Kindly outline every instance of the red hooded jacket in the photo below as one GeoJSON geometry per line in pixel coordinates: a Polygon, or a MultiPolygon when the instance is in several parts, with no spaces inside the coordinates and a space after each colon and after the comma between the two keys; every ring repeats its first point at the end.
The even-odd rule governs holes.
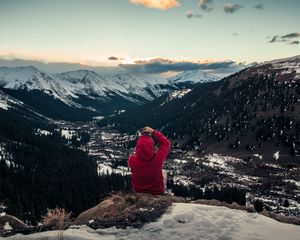
{"type": "Polygon", "coordinates": [[[129,157],[128,161],[128,165],[131,170],[131,183],[133,190],[137,192],[141,192],[153,194],[162,194],[164,191],[164,182],[162,172],[162,167],[165,160],[168,154],[171,144],[169,140],[161,133],[157,131],[152,131],[152,137],[146,135],[142,135],[138,140],[136,146],[136,154],[129,157]],[[155,144],[154,140],[158,142],[159,146],[158,150],[155,150],[155,144]]]}

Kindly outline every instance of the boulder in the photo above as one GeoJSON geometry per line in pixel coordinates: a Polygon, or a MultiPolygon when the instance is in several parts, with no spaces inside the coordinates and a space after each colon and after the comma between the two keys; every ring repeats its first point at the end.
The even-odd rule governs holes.
{"type": "Polygon", "coordinates": [[[85,224],[94,229],[112,227],[114,226],[124,228],[128,226],[133,227],[141,227],[145,223],[154,221],[167,211],[167,210],[174,202],[187,202],[184,198],[165,195],[154,195],[142,193],[134,193],[132,194],[116,194],[109,197],[96,206],[82,213],[75,219],[74,224],[77,225],[81,225],[85,224]]]}
{"type": "Polygon", "coordinates": [[[29,226],[17,218],[13,216],[6,214],[1,216],[0,217],[0,236],[5,236],[6,234],[13,233],[15,232],[24,230],[29,228],[29,226]]]}

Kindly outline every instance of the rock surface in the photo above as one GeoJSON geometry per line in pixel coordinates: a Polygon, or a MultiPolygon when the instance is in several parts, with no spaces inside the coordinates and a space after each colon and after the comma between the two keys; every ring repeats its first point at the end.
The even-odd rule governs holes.
{"type": "Polygon", "coordinates": [[[168,207],[172,206],[172,203],[179,202],[187,202],[183,198],[166,195],[154,195],[138,193],[122,195],[113,195],[106,199],[96,206],[82,213],[75,219],[74,224],[79,225],[85,224],[94,229],[101,228],[105,228],[114,226],[123,228],[128,226],[133,227],[141,227],[145,223],[154,221],[167,211],[168,207]]]}

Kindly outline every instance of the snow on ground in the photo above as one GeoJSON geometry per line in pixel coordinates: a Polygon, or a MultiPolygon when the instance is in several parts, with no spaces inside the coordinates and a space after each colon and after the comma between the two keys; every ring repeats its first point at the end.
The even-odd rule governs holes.
{"type": "Polygon", "coordinates": [[[193,183],[188,177],[180,175],[181,176],[174,176],[173,179],[174,183],[180,185],[186,186],[190,186],[194,184],[193,183]]]}
{"type": "Polygon", "coordinates": [[[113,140],[114,137],[112,133],[104,132],[102,132],[101,135],[101,139],[104,140],[113,140]]]}
{"type": "Polygon", "coordinates": [[[205,165],[212,168],[221,170],[225,172],[233,172],[234,170],[234,169],[231,165],[230,167],[230,163],[235,163],[242,162],[242,160],[240,159],[229,156],[224,156],[217,154],[209,154],[205,156],[205,161],[202,163],[205,165]]]}
{"type": "Polygon", "coordinates": [[[0,99],[0,108],[5,109],[3,110],[8,110],[9,106],[6,100],[2,99],[0,99]]]}
{"type": "MultiPolygon", "coordinates": [[[[81,240],[128,239],[141,239],[148,240],[156,239],[189,240],[193,239],[206,240],[274,240],[299,240],[300,232],[300,226],[281,223],[273,219],[254,213],[250,213],[243,211],[230,209],[223,207],[181,203],[175,203],[171,212],[164,214],[158,221],[147,224],[140,229],[126,228],[128,229],[116,229],[115,227],[104,229],[93,230],[85,226],[75,227],[67,230],[63,232],[64,239],[71,240],[81,240]]],[[[5,239],[13,240],[22,239],[26,240],[37,239],[45,239],[52,240],[57,239],[58,231],[49,231],[41,233],[24,236],[19,234],[5,239]]]]}
{"type": "Polygon", "coordinates": [[[97,116],[92,118],[95,120],[101,120],[105,118],[104,116],[97,116]]]}
{"type": "Polygon", "coordinates": [[[170,93],[165,102],[164,102],[159,106],[162,106],[168,102],[175,99],[181,98],[185,95],[191,91],[191,89],[183,89],[181,90],[176,90],[170,93]]]}
{"type": "Polygon", "coordinates": [[[184,90],[180,90],[172,91],[174,92],[170,93],[170,96],[169,94],[170,98],[169,100],[178,99],[176,98],[181,98],[185,95],[191,91],[191,89],[182,89],[184,90]]]}
{"type": "Polygon", "coordinates": [[[98,175],[104,175],[111,174],[113,170],[112,167],[102,163],[98,164],[98,175]]]}
{"type": "Polygon", "coordinates": [[[37,128],[39,129],[36,129],[35,135],[44,136],[52,135],[53,134],[49,131],[41,129],[37,128]]]}
{"type": "Polygon", "coordinates": [[[20,101],[14,99],[0,90],[0,108],[5,110],[9,110],[7,109],[10,108],[14,105],[20,105],[24,104],[20,101]]]}
{"type": "Polygon", "coordinates": [[[262,63],[257,66],[261,66],[267,64],[272,64],[274,69],[279,69],[286,70],[282,72],[282,74],[291,73],[294,71],[295,72],[297,77],[299,77],[300,75],[300,68],[299,63],[300,59],[300,55],[297,55],[297,56],[285,58],[279,59],[274,60],[262,63]]]}
{"type": "Polygon", "coordinates": [[[274,164],[270,163],[264,163],[265,166],[270,167],[275,169],[279,169],[284,170],[286,169],[284,168],[279,165],[274,164]]]}
{"type": "Polygon", "coordinates": [[[67,139],[71,139],[75,132],[76,131],[65,129],[61,129],[61,136],[67,139]]]}
{"type": "Polygon", "coordinates": [[[276,160],[278,160],[280,155],[279,156],[279,151],[278,151],[274,153],[273,156],[276,160]]]}
{"type": "Polygon", "coordinates": [[[181,164],[183,164],[187,163],[187,160],[174,159],[174,162],[181,164]]]}
{"type": "Polygon", "coordinates": [[[123,176],[131,174],[129,173],[131,172],[127,169],[128,168],[123,166],[119,166],[116,168],[112,168],[109,164],[99,163],[98,166],[98,175],[109,175],[113,173],[122,175],[123,176]]]}
{"type": "Polygon", "coordinates": [[[253,154],[254,157],[258,157],[259,159],[263,159],[263,156],[258,154],[253,154]]]}
{"type": "Polygon", "coordinates": [[[6,145],[4,143],[0,143],[0,161],[5,161],[5,162],[8,167],[12,166],[15,167],[15,163],[11,160],[13,160],[12,156],[8,151],[6,145]]]}
{"type": "Polygon", "coordinates": [[[288,182],[294,183],[297,187],[300,187],[300,181],[296,181],[292,179],[287,179],[283,181],[288,182]]]}

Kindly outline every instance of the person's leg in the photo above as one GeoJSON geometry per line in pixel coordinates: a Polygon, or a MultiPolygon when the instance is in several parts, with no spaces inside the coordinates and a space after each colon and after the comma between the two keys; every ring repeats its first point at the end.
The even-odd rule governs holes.
{"type": "Polygon", "coordinates": [[[167,188],[167,171],[163,169],[162,172],[163,177],[164,181],[164,187],[166,191],[167,188]]]}

